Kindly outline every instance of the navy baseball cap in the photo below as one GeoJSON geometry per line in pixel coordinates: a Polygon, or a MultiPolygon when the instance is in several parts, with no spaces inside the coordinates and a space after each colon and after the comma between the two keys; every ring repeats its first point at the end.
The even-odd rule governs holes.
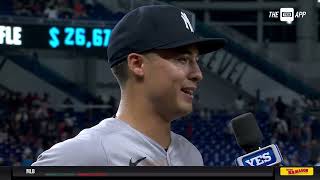
{"type": "Polygon", "coordinates": [[[218,50],[224,46],[225,40],[221,38],[203,38],[195,34],[194,30],[185,11],[176,7],[169,5],[151,5],[147,6],[143,6],[133,10],[126,14],[116,25],[112,31],[107,50],[108,62],[111,67],[125,60],[130,53],[140,53],[156,49],[170,49],[193,44],[198,48],[199,54],[203,54],[218,50]]]}

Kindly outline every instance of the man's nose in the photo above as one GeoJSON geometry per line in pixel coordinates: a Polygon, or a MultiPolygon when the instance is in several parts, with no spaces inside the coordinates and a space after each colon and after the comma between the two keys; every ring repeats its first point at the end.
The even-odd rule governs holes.
{"type": "Polygon", "coordinates": [[[191,69],[190,76],[189,76],[192,81],[196,82],[200,82],[203,78],[202,72],[198,64],[195,62],[191,67],[191,69]]]}

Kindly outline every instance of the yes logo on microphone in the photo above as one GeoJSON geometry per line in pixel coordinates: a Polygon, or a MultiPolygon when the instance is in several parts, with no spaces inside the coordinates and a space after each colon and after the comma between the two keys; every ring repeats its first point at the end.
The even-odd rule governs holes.
{"type": "Polygon", "coordinates": [[[237,158],[236,160],[236,164],[239,166],[272,166],[274,165],[282,162],[282,157],[278,148],[275,144],[273,144],[268,146],[267,146],[258,150],[254,151],[250,153],[237,158]]]}
{"type": "Polygon", "coordinates": [[[245,163],[250,166],[259,166],[265,164],[267,164],[271,162],[272,164],[272,160],[276,159],[275,158],[270,156],[273,155],[273,154],[269,152],[266,152],[261,155],[251,158],[245,158],[245,163]]]}

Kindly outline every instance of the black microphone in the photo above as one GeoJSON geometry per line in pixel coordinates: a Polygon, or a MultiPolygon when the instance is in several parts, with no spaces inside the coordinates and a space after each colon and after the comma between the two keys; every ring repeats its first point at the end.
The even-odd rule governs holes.
{"type": "Polygon", "coordinates": [[[281,163],[283,159],[277,145],[273,144],[261,148],[263,137],[262,133],[259,127],[253,114],[251,113],[246,113],[235,118],[231,120],[232,127],[237,143],[241,148],[245,150],[247,154],[239,157],[235,160],[238,166],[272,166],[281,163]]]}

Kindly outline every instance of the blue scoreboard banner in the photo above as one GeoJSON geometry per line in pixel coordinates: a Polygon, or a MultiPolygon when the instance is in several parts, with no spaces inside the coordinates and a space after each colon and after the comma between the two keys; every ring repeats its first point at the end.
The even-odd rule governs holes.
{"type": "Polygon", "coordinates": [[[68,26],[39,25],[16,25],[0,24],[0,48],[6,47],[27,48],[52,49],[86,49],[91,50],[98,49],[106,51],[109,41],[112,29],[109,27],[90,27],[68,26]]]}

